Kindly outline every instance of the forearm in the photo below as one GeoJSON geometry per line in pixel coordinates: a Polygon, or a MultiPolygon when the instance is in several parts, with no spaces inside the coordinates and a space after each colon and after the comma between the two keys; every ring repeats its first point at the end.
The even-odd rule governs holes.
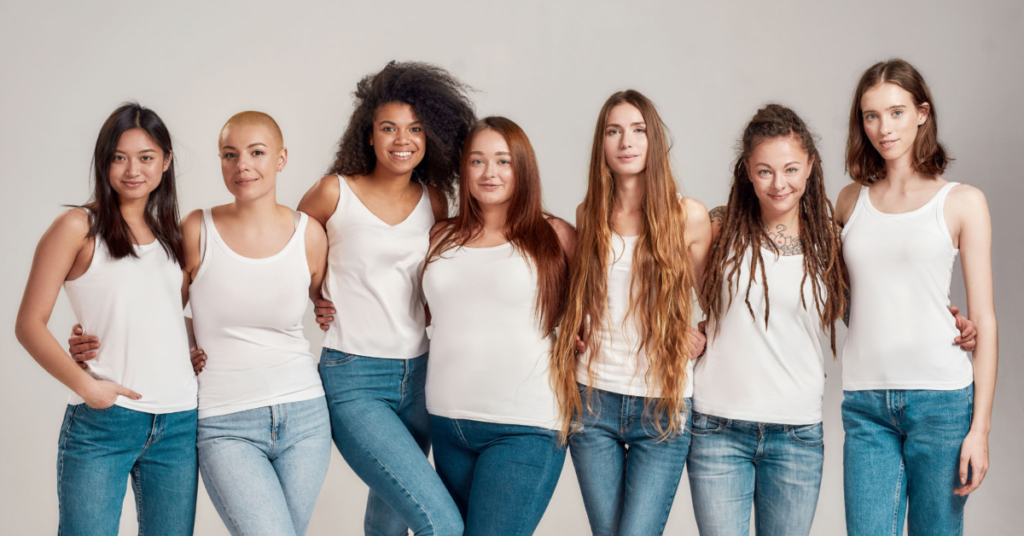
{"type": "Polygon", "coordinates": [[[82,396],[94,380],[88,373],[81,369],[60,345],[50,332],[45,323],[41,321],[24,321],[19,319],[16,328],[16,334],[19,341],[32,357],[52,376],[80,396],[82,396]]]}
{"type": "Polygon", "coordinates": [[[975,320],[978,332],[976,349],[974,353],[973,365],[974,369],[974,404],[972,422],[972,430],[988,434],[991,427],[991,417],[997,376],[998,360],[998,331],[995,316],[985,318],[980,318],[975,320]]]}

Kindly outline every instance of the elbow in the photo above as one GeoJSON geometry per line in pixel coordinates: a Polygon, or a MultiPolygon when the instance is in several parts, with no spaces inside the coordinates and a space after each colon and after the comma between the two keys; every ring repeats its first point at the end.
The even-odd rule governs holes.
{"type": "Polygon", "coordinates": [[[29,328],[25,319],[19,315],[15,324],[15,336],[19,343],[24,347],[26,347],[29,336],[29,328]]]}

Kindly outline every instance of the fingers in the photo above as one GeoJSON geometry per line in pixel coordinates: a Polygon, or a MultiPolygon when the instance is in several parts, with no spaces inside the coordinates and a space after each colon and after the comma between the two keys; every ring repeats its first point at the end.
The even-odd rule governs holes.
{"type": "Polygon", "coordinates": [[[86,361],[95,358],[98,353],[93,350],[96,350],[101,346],[97,340],[96,342],[92,342],[76,344],[71,344],[69,348],[69,352],[76,361],[86,361]]]}
{"type": "Polygon", "coordinates": [[[313,300],[315,308],[323,308],[330,309],[333,314],[334,310],[333,302],[322,298],[317,298],[313,300]]]}
{"type": "Polygon", "coordinates": [[[118,385],[116,391],[117,394],[133,400],[138,400],[142,398],[140,394],[132,390],[126,388],[122,386],[118,385]]]}
{"type": "Polygon", "coordinates": [[[967,484],[969,471],[970,460],[970,456],[969,452],[962,452],[960,457],[959,472],[960,483],[962,487],[967,484]]]}
{"type": "Polygon", "coordinates": [[[959,315],[959,308],[956,306],[949,306],[948,308],[951,313],[954,317],[958,315],[959,315]]]}
{"type": "Polygon", "coordinates": [[[578,334],[575,337],[575,342],[576,352],[580,354],[587,352],[587,345],[581,338],[578,334]]]}
{"type": "Polygon", "coordinates": [[[205,352],[201,349],[193,348],[190,353],[190,359],[193,367],[194,373],[198,375],[204,368],[206,363],[206,356],[205,352]]]}
{"type": "Polygon", "coordinates": [[[706,334],[706,321],[700,321],[698,324],[698,331],[703,334],[706,334]]]}
{"type": "Polygon", "coordinates": [[[72,331],[72,335],[74,336],[83,334],[83,329],[81,325],[77,323],[73,326],[72,331]]]}

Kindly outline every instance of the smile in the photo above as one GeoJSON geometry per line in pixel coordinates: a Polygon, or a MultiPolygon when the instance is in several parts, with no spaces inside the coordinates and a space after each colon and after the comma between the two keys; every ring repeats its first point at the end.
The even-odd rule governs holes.
{"type": "Polygon", "coordinates": [[[391,151],[390,154],[396,159],[401,160],[405,160],[410,159],[415,151],[391,151]]]}
{"type": "Polygon", "coordinates": [[[892,147],[898,140],[887,140],[885,141],[880,141],[879,144],[882,148],[887,149],[892,147]]]}
{"type": "Polygon", "coordinates": [[[237,184],[243,186],[251,184],[257,181],[259,179],[255,178],[250,178],[252,179],[241,179],[234,181],[236,185],[237,184]]]}

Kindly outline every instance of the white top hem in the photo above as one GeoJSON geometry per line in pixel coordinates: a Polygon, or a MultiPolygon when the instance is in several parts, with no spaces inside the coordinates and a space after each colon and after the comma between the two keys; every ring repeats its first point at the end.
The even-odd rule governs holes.
{"type": "Polygon", "coordinates": [[[199,408],[198,418],[201,419],[231,414],[249,410],[281,404],[306,401],[325,396],[325,392],[322,385],[317,385],[298,392],[276,397],[270,400],[245,404],[238,404],[209,408],[199,408]]]}

